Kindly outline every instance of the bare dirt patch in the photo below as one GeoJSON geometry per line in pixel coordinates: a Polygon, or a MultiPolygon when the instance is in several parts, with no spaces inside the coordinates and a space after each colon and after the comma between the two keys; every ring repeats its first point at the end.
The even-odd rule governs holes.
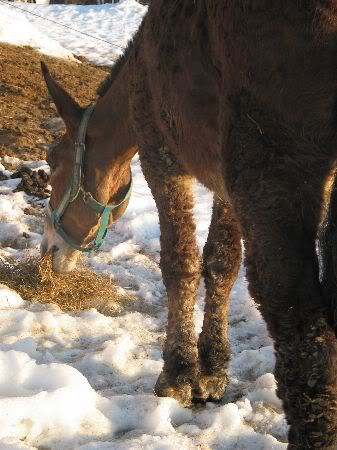
{"type": "Polygon", "coordinates": [[[7,155],[16,157],[25,160],[38,160],[45,159],[45,151],[46,145],[52,142],[54,138],[62,134],[62,122],[58,119],[55,107],[51,99],[48,95],[40,69],[40,60],[45,61],[49,67],[52,74],[74,97],[83,107],[95,99],[97,87],[107,74],[108,68],[96,66],[85,59],[81,57],[81,63],[72,62],[64,59],[50,57],[41,54],[29,47],[21,47],[0,43],[0,157],[7,155]]]}

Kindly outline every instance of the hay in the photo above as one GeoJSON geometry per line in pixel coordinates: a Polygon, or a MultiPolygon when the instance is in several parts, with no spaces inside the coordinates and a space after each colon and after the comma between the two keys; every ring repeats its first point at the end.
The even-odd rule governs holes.
{"type": "Polygon", "coordinates": [[[19,259],[9,258],[0,260],[0,282],[6,285],[19,293],[23,299],[34,302],[49,303],[55,303],[62,309],[66,311],[76,311],[91,308],[95,308],[104,313],[110,315],[120,313],[134,299],[130,296],[125,296],[121,288],[113,284],[110,277],[106,275],[99,275],[84,267],[70,273],[58,274],[52,271],[51,257],[46,257],[42,260],[30,257],[23,259],[19,259]]]}

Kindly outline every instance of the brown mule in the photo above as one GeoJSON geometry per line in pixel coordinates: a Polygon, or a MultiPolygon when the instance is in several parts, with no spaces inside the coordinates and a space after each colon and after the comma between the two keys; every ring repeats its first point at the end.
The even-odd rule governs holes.
{"type": "MultiPolygon", "coordinates": [[[[156,394],[173,396],[188,406],[193,399],[221,399],[226,387],[230,352],[227,336],[227,311],[229,294],[239,268],[241,251],[240,234],[245,242],[245,259],[250,292],[259,306],[275,343],[278,390],[289,424],[289,449],[337,449],[337,344],[335,336],[335,256],[328,250],[323,254],[325,270],[320,281],[315,245],[323,208],[324,187],[337,155],[337,123],[336,110],[337,76],[337,8],[333,0],[284,1],[268,0],[198,0],[174,1],[158,0],[152,2],[138,34],[99,91],[100,96],[87,128],[84,186],[100,203],[118,202],[125,194],[129,181],[130,159],[139,150],[143,170],[158,207],[161,231],[161,268],[168,295],[169,311],[163,371],[156,385],[156,394]],[[192,211],[191,177],[195,177],[216,194],[209,234],[200,268],[192,211]],[[203,329],[197,344],[195,339],[193,313],[196,291],[202,271],[206,284],[206,307],[203,329]]],[[[52,170],[52,207],[56,206],[71,178],[73,148],[83,112],[45,70],[45,76],[49,90],[67,126],[67,133],[47,157],[52,170]]],[[[83,197],[79,196],[66,210],[61,224],[77,243],[86,245],[96,233],[99,217],[87,209],[83,197]]],[[[76,258],[76,253],[60,239],[47,221],[43,250],[54,248],[54,270],[69,270],[76,258]]],[[[322,241],[326,249],[337,240],[331,211],[322,241]]],[[[115,221],[123,211],[119,208],[110,220],[115,221]]]]}

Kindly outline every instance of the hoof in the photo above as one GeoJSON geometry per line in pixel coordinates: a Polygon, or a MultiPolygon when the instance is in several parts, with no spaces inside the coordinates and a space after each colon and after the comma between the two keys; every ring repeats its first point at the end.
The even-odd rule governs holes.
{"type": "Polygon", "coordinates": [[[228,382],[228,378],[227,375],[217,376],[201,375],[198,381],[193,389],[193,402],[202,402],[211,401],[215,402],[220,401],[223,397],[225,393],[228,382]]]}
{"type": "Polygon", "coordinates": [[[158,397],[170,397],[175,399],[184,407],[190,407],[192,404],[192,388],[191,384],[187,382],[175,383],[169,383],[164,373],[162,373],[159,377],[156,384],[154,389],[155,393],[158,397]]]}

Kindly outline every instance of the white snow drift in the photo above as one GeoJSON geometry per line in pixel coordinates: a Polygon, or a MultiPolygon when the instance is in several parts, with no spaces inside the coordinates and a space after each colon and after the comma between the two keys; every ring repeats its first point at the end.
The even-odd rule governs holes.
{"type": "Polygon", "coordinates": [[[42,31],[41,31],[36,27],[25,17],[25,13],[13,8],[12,3],[6,5],[2,3],[0,6],[0,41],[10,43],[14,45],[24,45],[33,47],[43,53],[53,56],[70,59],[74,59],[72,52],[66,49],[57,41],[49,37],[42,31]]]}
{"type": "Polygon", "coordinates": [[[134,0],[122,0],[115,4],[93,5],[89,6],[69,5],[47,5],[24,3],[10,3],[6,5],[0,3],[0,40],[18,45],[30,45],[43,53],[64,58],[73,58],[73,54],[85,56],[96,63],[110,65],[122,53],[132,35],[136,32],[147,9],[134,0]]]}

